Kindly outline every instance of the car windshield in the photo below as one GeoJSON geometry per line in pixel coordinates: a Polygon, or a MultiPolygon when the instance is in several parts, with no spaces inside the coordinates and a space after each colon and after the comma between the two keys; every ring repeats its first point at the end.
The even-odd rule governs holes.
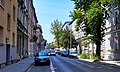
{"type": "Polygon", "coordinates": [[[51,53],[54,53],[56,51],[51,51],[51,53]]]}
{"type": "Polygon", "coordinates": [[[57,50],[55,51],[59,51],[61,50],[57,50]]]}
{"type": "Polygon", "coordinates": [[[48,54],[45,52],[39,52],[39,56],[46,56],[48,54]]]}
{"type": "Polygon", "coordinates": [[[75,52],[71,52],[71,54],[78,54],[75,52]]]}

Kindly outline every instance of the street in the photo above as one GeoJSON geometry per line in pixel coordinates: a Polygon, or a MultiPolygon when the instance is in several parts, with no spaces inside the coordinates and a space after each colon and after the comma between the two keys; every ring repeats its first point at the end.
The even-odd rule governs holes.
{"type": "Polygon", "coordinates": [[[49,64],[51,65],[45,65],[33,66],[35,65],[31,66],[31,68],[26,72],[120,72],[120,69],[112,67],[107,65],[108,66],[99,64],[92,62],[88,62],[77,59],[65,57],[62,57],[58,55],[54,56],[50,56],[51,63],[49,64]]]}

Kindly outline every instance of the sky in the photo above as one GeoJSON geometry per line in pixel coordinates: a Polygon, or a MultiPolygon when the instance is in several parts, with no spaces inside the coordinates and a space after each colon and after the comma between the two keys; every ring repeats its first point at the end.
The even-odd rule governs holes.
{"type": "Polygon", "coordinates": [[[47,41],[47,43],[49,43],[53,41],[54,37],[54,35],[52,35],[50,31],[51,27],[51,22],[52,22],[57,19],[63,23],[63,25],[65,21],[69,21],[72,19],[69,17],[70,11],[72,11],[74,8],[74,3],[70,0],[33,0],[33,4],[35,8],[36,13],[39,24],[42,26],[44,40],[45,38],[47,41]]]}

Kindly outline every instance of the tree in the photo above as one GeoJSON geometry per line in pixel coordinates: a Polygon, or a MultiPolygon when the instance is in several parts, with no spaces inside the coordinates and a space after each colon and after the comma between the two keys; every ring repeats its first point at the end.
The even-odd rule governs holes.
{"type": "Polygon", "coordinates": [[[53,43],[49,43],[48,46],[48,48],[53,49],[55,48],[55,45],[53,43]]]}
{"type": "Polygon", "coordinates": [[[76,28],[76,30],[82,29],[86,38],[88,36],[90,35],[92,37],[90,37],[92,41],[96,44],[96,53],[100,59],[100,53],[101,43],[103,40],[104,35],[105,37],[105,33],[104,33],[106,29],[105,25],[106,23],[107,18],[108,20],[111,5],[111,1],[113,0],[71,0],[74,1],[75,6],[75,10],[72,12],[71,13],[70,17],[73,19],[77,19],[76,28]]]}
{"type": "Polygon", "coordinates": [[[60,38],[62,34],[62,22],[61,22],[57,19],[55,20],[53,20],[55,21],[51,23],[51,31],[50,29],[51,33],[55,36],[55,42],[58,48],[59,46],[60,48],[59,44],[60,46],[59,40],[60,42],[60,38]]]}
{"type": "Polygon", "coordinates": [[[115,0],[115,3],[118,5],[120,5],[120,0],[115,0]]]}
{"type": "Polygon", "coordinates": [[[75,39],[74,35],[72,33],[67,26],[66,29],[63,30],[62,35],[60,41],[61,46],[63,46],[65,48],[70,48],[71,45],[71,48],[77,48],[78,43],[77,42],[75,39]],[[71,39],[70,40],[70,38],[71,38],[71,39]],[[71,42],[71,43],[70,44],[70,42],[71,42]]]}

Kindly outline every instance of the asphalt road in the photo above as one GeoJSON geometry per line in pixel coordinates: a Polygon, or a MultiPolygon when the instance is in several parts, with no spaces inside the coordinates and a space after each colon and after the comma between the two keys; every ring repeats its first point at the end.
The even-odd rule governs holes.
{"type": "Polygon", "coordinates": [[[56,56],[50,56],[51,64],[50,65],[46,65],[34,66],[34,65],[30,68],[28,72],[120,72],[120,69],[111,67],[109,66],[99,64],[95,63],[88,62],[77,59],[70,58],[66,57],[62,57],[58,55],[56,56]]]}

